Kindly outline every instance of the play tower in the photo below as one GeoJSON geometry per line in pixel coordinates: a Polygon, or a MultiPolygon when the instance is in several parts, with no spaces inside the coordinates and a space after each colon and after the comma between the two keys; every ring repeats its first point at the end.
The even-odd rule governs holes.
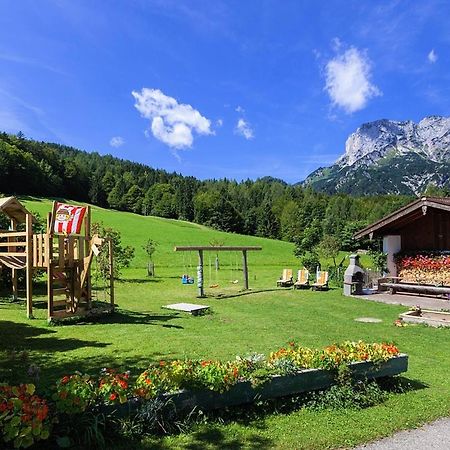
{"type": "Polygon", "coordinates": [[[47,218],[47,228],[45,233],[33,233],[34,216],[14,197],[0,198],[0,213],[4,213],[10,220],[9,230],[0,230],[0,268],[9,268],[12,272],[12,291],[14,300],[18,298],[18,270],[26,269],[26,295],[27,315],[30,319],[33,315],[33,299],[32,278],[35,271],[41,270],[47,273],[48,320],[56,320],[76,316],[82,316],[102,311],[112,311],[114,306],[113,263],[112,244],[111,240],[101,238],[97,235],[91,236],[91,218],[89,206],[78,206],[55,202],[47,218]],[[108,251],[109,269],[108,277],[109,302],[100,307],[93,308],[92,301],[91,268],[93,258],[103,251],[108,251]]]}

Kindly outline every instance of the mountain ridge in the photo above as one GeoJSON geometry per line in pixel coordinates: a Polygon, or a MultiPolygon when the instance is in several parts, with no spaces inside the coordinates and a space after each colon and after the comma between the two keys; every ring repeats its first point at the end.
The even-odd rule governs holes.
{"type": "Polygon", "coordinates": [[[303,185],[310,186],[316,190],[331,193],[346,193],[355,195],[374,194],[409,194],[420,195],[430,184],[440,188],[450,187],[450,117],[432,115],[426,117],[419,122],[382,119],[362,124],[346,141],[345,152],[332,166],[319,168],[313,172],[304,180],[303,185]]]}

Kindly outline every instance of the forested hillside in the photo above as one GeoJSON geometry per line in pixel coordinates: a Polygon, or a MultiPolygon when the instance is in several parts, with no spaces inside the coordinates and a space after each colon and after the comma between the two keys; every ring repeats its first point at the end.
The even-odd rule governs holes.
{"type": "Polygon", "coordinates": [[[268,177],[254,181],[250,180],[239,182],[225,179],[201,181],[195,178],[151,168],[141,164],[95,153],[89,153],[65,146],[26,139],[20,134],[16,136],[3,133],[0,137],[0,193],[7,195],[29,195],[67,198],[82,202],[89,202],[100,206],[142,214],[193,221],[221,230],[301,242],[308,248],[316,244],[326,235],[336,236],[345,248],[353,232],[368,223],[377,219],[411,200],[405,196],[379,196],[353,197],[346,195],[329,195],[315,192],[300,185],[290,185],[282,181],[268,177]]]}

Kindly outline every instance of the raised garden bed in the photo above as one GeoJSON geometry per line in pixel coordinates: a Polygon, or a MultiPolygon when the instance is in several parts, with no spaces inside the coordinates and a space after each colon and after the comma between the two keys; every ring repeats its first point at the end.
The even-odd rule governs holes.
{"type": "MultiPolygon", "coordinates": [[[[290,396],[306,392],[325,389],[336,384],[336,371],[320,369],[306,369],[294,375],[275,376],[260,386],[254,386],[248,381],[238,383],[223,393],[205,389],[199,390],[183,390],[173,393],[164,394],[159,398],[171,403],[179,413],[188,413],[195,408],[207,411],[246,404],[261,400],[290,396]]],[[[408,365],[408,355],[401,354],[384,362],[375,364],[371,362],[356,362],[348,364],[354,379],[372,379],[390,376],[394,376],[407,371],[408,365]]],[[[106,407],[109,412],[114,411],[120,416],[125,416],[134,412],[144,400],[131,399],[126,404],[106,407]]]]}

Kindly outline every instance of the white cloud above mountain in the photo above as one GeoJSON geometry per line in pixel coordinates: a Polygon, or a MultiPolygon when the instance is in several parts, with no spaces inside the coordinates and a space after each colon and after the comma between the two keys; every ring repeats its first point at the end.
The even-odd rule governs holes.
{"type": "Polygon", "coordinates": [[[342,108],[346,113],[350,114],[356,111],[363,109],[371,98],[378,96],[382,94],[378,87],[371,82],[371,76],[372,64],[365,52],[362,52],[356,48],[352,47],[338,54],[333,58],[328,61],[325,67],[326,77],[326,81],[325,88],[334,106],[342,108]]]}
{"type": "Polygon", "coordinates": [[[175,98],[168,96],[158,89],[143,88],[140,92],[132,90],[132,94],[135,99],[135,106],[142,116],[151,121],[151,131],[154,137],[176,150],[189,148],[192,147],[194,139],[194,132],[200,135],[210,135],[215,133],[211,128],[211,121],[200,114],[198,110],[194,109],[191,105],[179,103],[175,98]]]}

